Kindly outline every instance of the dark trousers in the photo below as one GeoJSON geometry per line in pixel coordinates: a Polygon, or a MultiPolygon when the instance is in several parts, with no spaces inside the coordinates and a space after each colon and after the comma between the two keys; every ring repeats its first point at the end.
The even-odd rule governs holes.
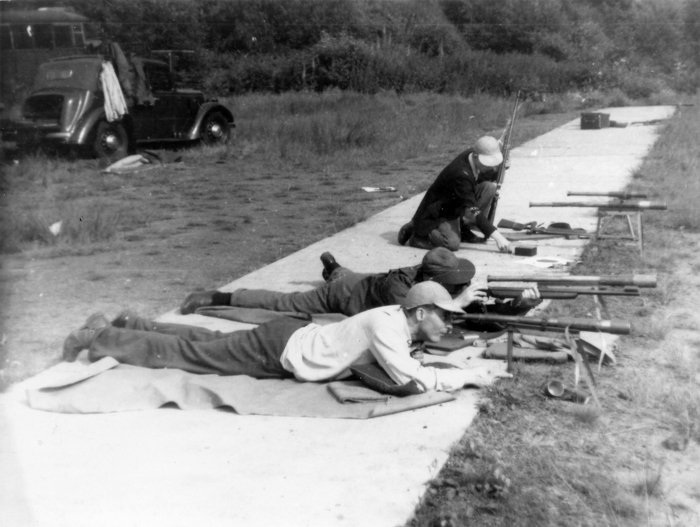
{"type": "Polygon", "coordinates": [[[197,374],[247,375],[255,378],[290,377],[294,376],[282,367],[280,359],[288,340],[295,331],[309,323],[284,316],[251,329],[224,333],[187,325],[154,322],[143,318],[128,319],[126,328],[108,327],[97,331],[89,349],[89,358],[92,363],[108,355],[121,363],[150,368],[174,368],[197,374]]]}
{"type": "Polygon", "coordinates": [[[232,293],[230,304],[235,307],[268,309],[274,311],[290,311],[311,314],[334,313],[340,313],[351,316],[357,313],[348,311],[348,305],[353,289],[368,274],[356,273],[341,267],[332,272],[328,282],[314,290],[302,292],[284,293],[260,289],[240,289],[232,293]]]}
{"type": "MultiPolygon", "coordinates": [[[[472,226],[476,225],[475,217],[471,212],[466,211],[464,217],[451,220],[444,220],[426,236],[413,235],[408,242],[410,246],[429,250],[434,248],[443,247],[453,251],[459,250],[462,236],[462,229],[468,229],[472,226]]],[[[476,204],[481,214],[488,215],[496,192],[496,185],[490,182],[486,181],[477,184],[476,204]]]]}

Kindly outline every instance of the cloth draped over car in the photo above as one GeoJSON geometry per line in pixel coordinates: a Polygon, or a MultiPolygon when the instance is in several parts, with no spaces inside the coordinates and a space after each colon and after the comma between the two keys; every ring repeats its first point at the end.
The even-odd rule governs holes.
{"type": "Polygon", "coordinates": [[[127,106],[138,105],[152,105],[156,102],[147,81],[143,66],[143,60],[132,55],[130,60],[126,57],[119,44],[112,42],[104,42],[100,49],[101,54],[112,64],[127,106]]]}
{"type": "Polygon", "coordinates": [[[126,102],[117,76],[111,63],[107,61],[103,61],[102,66],[102,71],[100,75],[104,97],[104,108],[107,120],[111,122],[122,118],[128,111],[126,102]]]}

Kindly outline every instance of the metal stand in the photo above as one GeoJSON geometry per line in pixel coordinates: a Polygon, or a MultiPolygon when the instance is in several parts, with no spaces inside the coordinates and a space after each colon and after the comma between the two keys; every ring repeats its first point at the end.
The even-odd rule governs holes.
{"type": "Polygon", "coordinates": [[[588,354],[586,352],[583,344],[580,338],[580,334],[575,336],[579,354],[581,357],[592,384],[594,386],[597,384],[588,358],[588,354]]]}
{"type": "Polygon", "coordinates": [[[596,237],[600,239],[623,239],[636,241],[638,245],[641,254],[643,254],[643,246],[644,248],[643,238],[642,211],[608,210],[598,210],[598,219],[596,231],[596,237]],[[616,217],[623,217],[626,221],[627,226],[629,230],[629,234],[619,235],[621,234],[604,234],[605,229],[610,225],[611,220],[616,217]]]}
{"type": "Polygon", "coordinates": [[[509,325],[506,329],[508,333],[507,348],[507,372],[512,374],[513,347],[514,336],[513,338],[514,331],[514,327],[509,325]]]}

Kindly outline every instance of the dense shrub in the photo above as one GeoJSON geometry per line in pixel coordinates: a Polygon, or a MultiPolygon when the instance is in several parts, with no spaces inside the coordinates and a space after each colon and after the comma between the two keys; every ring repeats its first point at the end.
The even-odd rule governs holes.
{"type": "Polygon", "coordinates": [[[700,60],[700,4],[695,0],[672,2],[665,0],[403,0],[372,0],[365,2],[350,0],[160,0],[93,2],[86,0],[66,0],[93,20],[100,36],[124,43],[127,48],[197,49],[199,59],[187,67],[184,77],[217,94],[339,88],[371,93],[387,89],[405,93],[423,90],[468,94],[483,92],[506,94],[520,88],[559,94],[569,90],[618,89],[632,97],[648,97],[668,88],[692,93],[700,84],[696,70],[700,60]]]}
{"type": "Polygon", "coordinates": [[[468,95],[483,92],[508,95],[520,89],[544,93],[561,93],[574,89],[585,90],[598,88],[609,82],[610,72],[602,70],[595,64],[572,61],[562,63],[541,54],[513,54],[499,55],[489,51],[469,51],[436,59],[401,46],[393,45],[378,49],[346,35],[335,38],[327,35],[309,51],[277,56],[246,56],[240,57],[202,54],[202,86],[208,91],[223,94],[238,94],[258,91],[279,93],[284,91],[308,89],[318,91],[334,88],[348,89],[364,93],[376,93],[382,90],[393,90],[400,93],[427,91],[468,95]]]}

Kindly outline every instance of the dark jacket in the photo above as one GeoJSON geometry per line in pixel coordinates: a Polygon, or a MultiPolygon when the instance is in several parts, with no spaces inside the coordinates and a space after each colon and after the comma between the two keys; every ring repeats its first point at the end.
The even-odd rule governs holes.
{"type": "MultiPolygon", "coordinates": [[[[470,209],[476,208],[476,198],[477,180],[471,167],[468,157],[474,150],[468,149],[456,157],[452,162],[443,169],[427,191],[413,218],[415,232],[418,236],[425,237],[442,223],[460,218],[470,209]]],[[[476,224],[480,231],[488,238],[496,229],[484,214],[476,214],[476,224]]]]}
{"type": "Polygon", "coordinates": [[[417,266],[390,270],[388,273],[371,274],[360,280],[352,289],[350,297],[346,310],[353,315],[374,308],[389,305],[402,305],[410,288],[417,282],[420,271],[420,265],[417,266]]]}
{"type": "MultiPolygon", "coordinates": [[[[353,287],[346,310],[350,316],[374,308],[389,305],[402,305],[410,288],[418,282],[422,281],[420,265],[390,270],[388,273],[372,274],[364,277],[353,287]]],[[[525,315],[531,308],[512,307],[511,301],[499,302],[495,304],[483,305],[473,304],[467,307],[465,311],[469,313],[487,313],[515,316],[525,315]]]]}

